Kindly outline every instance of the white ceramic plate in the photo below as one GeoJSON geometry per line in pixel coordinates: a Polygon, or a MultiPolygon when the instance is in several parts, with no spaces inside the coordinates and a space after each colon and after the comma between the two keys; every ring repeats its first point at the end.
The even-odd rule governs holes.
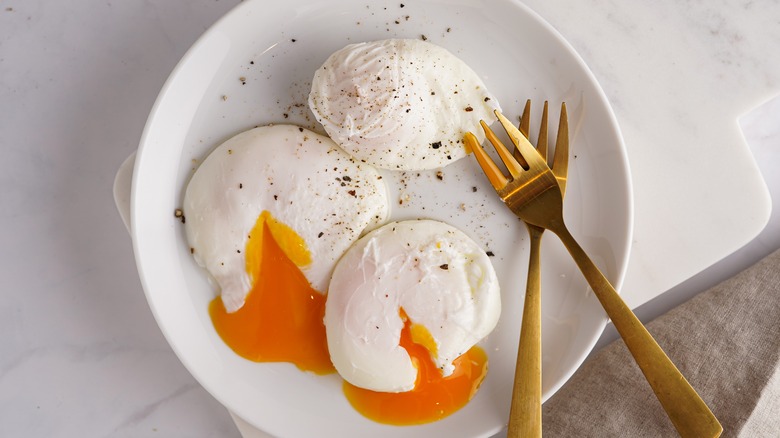
{"type": "MultiPolygon", "coordinates": [[[[555,121],[559,102],[568,102],[573,145],[565,215],[573,233],[615,284],[621,284],[630,247],[632,218],[629,169],[618,127],[604,94],[580,58],[553,29],[525,7],[513,1],[417,0],[401,6],[403,0],[318,2],[313,0],[245,1],[208,30],[179,63],[162,90],[147,123],[136,160],[132,197],[132,225],[137,263],[148,300],[161,329],[178,356],[195,378],[229,409],[255,426],[277,436],[488,436],[500,431],[507,419],[526,273],[528,237],[524,226],[502,205],[470,156],[443,169],[443,181],[431,172],[386,175],[394,205],[391,219],[435,218],[459,227],[496,256],[492,258],[502,284],[503,311],[499,326],[482,344],[489,356],[490,373],[476,396],[464,409],[441,421],[416,427],[390,427],[371,422],[355,412],[344,398],[339,377],[305,374],[288,364],[257,364],[238,357],[216,335],[206,309],[216,292],[190,256],[181,223],[173,217],[194,167],[220,142],[245,129],[268,123],[295,123],[319,130],[306,105],[311,76],[329,54],[349,43],[394,37],[418,38],[425,34],[429,41],[444,46],[469,64],[498,98],[506,114],[516,119],[526,98],[551,101],[555,121]]],[[[543,247],[543,388],[545,399],[554,393],[581,364],[605,326],[606,316],[555,236],[546,237],[543,247]]],[[[538,125],[539,104],[532,125],[538,125]]]]}

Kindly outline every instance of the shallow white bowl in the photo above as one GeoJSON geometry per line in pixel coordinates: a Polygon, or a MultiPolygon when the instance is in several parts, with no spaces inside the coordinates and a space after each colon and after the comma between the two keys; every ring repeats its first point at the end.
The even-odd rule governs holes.
{"type": "MultiPolygon", "coordinates": [[[[517,118],[527,97],[537,103],[531,128],[534,139],[542,101],[550,99],[554,121],[560,101],[568,102],[573,150],[565,214],[572,232],[614,284],[621,285],[631,242],[632,218],[630,175],[620,132],[606,98],[584,63],[556,31],[523,5],[514,1],[416,0],[402,6],[401,2],[288,0],[283,2],[245,1],[208,30],[181,60],[162,90],[148,120],[137,155],[131,199],[132,229],[137,264],[150,307],[170,345],[193,376],[229,409],[254,426],[277,436],[400,436],[421,437],[490,436],[506,425],[518,338],[527,263],[527,234],[524,226],[501,203],[470,156],[443,169],[443,180],[435,172],[385,173],[394,205],[391,219],[432,218],[456,225],[494,254],[493,261],[502,285],[503,313],[497,329],[481,344],[490,357],[490,373],[476,396],[464,409],[441,421],[423,426],[393,427],[373,423],[356,413],[343,396],[339,376],[314,376],[287,364],[258,364],[239,358],[223,343],[213,329],[206,307],[216,293],[190,255],[181,224],[172,214],[179,207],[188,179],[197,165],[217,144],[245,129],[268,123],[295,123],[321,131],[305,105],[312,75],[329,54],[349,43],[386,38],[425,38],[452,51],[472,67],[499,99],[506,115],[517,118]]],[[[548,236],[543,243],[543,398],[551,396],[581,364],[605,326],[606,316],[557,238],[548,236]]]]}

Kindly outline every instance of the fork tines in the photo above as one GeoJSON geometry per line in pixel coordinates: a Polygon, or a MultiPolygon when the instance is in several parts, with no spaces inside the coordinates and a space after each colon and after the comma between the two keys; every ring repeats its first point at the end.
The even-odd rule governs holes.
{"type": "MultiPolygon", "coordinates": [[[[481,147],[472,133],[467,133],[464,137],[464,142],[473,151],[476,158],[489,180],[496,190],[500,190],[530,167],[544,163],[545,168],[550,168],[547,162],[548,148],[547,131],[548,105],[545,101],[537,146],[536,150],[528,140],[530,117],[530,99],[524,109],[519,129],[496,109],[495,114],[515,147],[514,152],[510,153],[484,121],[480,122],[487,138],[493,146],[512,177],[508,179],[481,147]]],[[[565,102],[561,107],[561,113],[553,159],[552,170],[563,192],[565,188],[569,153],[568,120],[565,102]]]]}

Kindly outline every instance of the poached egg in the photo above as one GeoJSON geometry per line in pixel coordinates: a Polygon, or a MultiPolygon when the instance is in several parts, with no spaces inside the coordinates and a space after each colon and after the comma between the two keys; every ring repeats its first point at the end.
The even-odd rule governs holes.
{"type": "Polygon", "coordinates": [[[418,368],[410,355],[408,346],[400,345],[405,327],[413,342],[424,347],[433,363],[443,377],[453,375],[455,361],[491,332],[497,323],[501,309],[499,284],[495,272],[487,255],[473,240],[452,226],[434,220],[412,220],[386,224],[363,237],[344,255],[334,271],[326,301],[325,322],[329,351],[336,370],[350,384],[373,391],[396,393],[413,390],[418,377],[418,368]]]}
{"type": "Polygon", "coordinates": [[[371,166],[356,162],[326,137],[296,126],[276,125],[256,128],[238,134],[217,147],[202,163],[191,178],[184,197],[183,211],[186,218],[185,231],[195,260],[208,271],[220,290],[222,302],[228,312],[234,312],[242,307],[255,279],[260,262],[248,263],[246,249],[250,238],[262,239],[262,227],[257,226],[262,219],[283,251],[301,270],[312,287],[322,295],[327,291],[331,274],[337,261],[365,230],[384,222],[388,213],[387,191],[378,172],[371,166]]]}
{"type": "Polygon", "coordinates": [[[380,168],[395,170],[423,170],[443,167],[468,155],[461,140],[467,131],[478,133],[479,143],[485,140],[479,125],[481,119],[489,123],[496,120],[492,110],[500,108],[496,99],[487,89],[477,74],[462,61],[442,47],[416,39],[391,39],[349,45],[331,55],[315,73],[309,98],[309,106],[330,137],[356,159],[380,168]]]}

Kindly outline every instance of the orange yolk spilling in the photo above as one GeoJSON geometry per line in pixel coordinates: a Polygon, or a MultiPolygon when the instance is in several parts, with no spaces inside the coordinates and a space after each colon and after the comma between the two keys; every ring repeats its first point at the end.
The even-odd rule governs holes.
{"type": "MultiPolygon", "coordinates": [[[[253,285],[244,305],[235,313],[227,313],[219,296],[210,303],[209,312],[216,330],[225,343],[243,358],[258,362],[290,362],[302,370],[324,375],[335,371],[329,357],[324,322],[325,296],[313,289],[299,268],[310,263],[311,259],[304,241],[295,231],[273,218],[265,210],[260,216],[251,232],[245,249],[247,270],[253,285]]],[[[487,372],[487,355],[478,347],[474,347],[454,361],[455,371],[445,379],[430,355],[436,355],[436,344],[426,327],[412,323],[402,308],[400,312],[404,323],[400,338],[400,346],[406,349],[418,371],[414,388],[408,392],[396,393],[377,392],[357,387],[344,381],[343,390],[351,405],[364,416],[380,423],[398,425],[411,425],[433,422],[448,416],[463,407],[476,393],[487,372]]]]}
{"type": "Polygon", "coordinates": [[[431,352],[423,345],[428,343],[416,336],[416,327],[401,308],[401,313],[404,323],[400,338],[400,346],[406,349],[418,371],[417,379],[414,388],[408,392],[394,393],[377,392],[357,387],[346,382],[342,385],[344,392],[351,405],[364,416],[380,423],[396,425],[411,425],[427,423],[439,420],[455,412],[465,405],[476,393],[487,372],[487,357],[483,350],[475,346],[454,361],[455,370],[449,377],[444,377],[431,358],[431,352]]]}
{"type": "Polygon", "coordinates": [[[302,370],[323,374],[331,373],[335,371],[330,359],[323,320],[325,305],[325,296],[313,289],[299,267],[310,263],[310,256],[302,238],[290,228],[272,218],[265,210],[260,216],[251,232],[245,249],[247,270],[253,285],[243,307],[233,313],[226,312],[220,296],[210,302],[209,311],[215,329],[226,344],[243,358],[258,362],[291,362],[302,370]]]}

